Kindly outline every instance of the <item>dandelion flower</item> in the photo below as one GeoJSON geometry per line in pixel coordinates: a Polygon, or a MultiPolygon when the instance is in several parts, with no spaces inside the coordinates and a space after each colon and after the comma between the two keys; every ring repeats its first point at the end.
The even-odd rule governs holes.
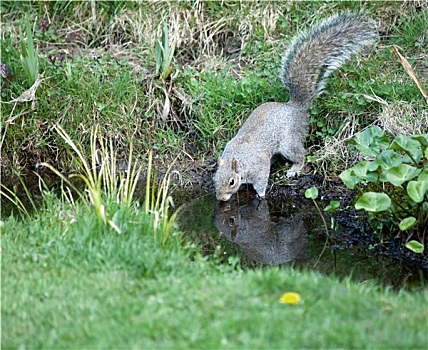
{"type": "Polygon", "coordinates": [[[300,294],[299,293],[291,292],[286,292],[280,297],[279,302],[281,303],[294,305],[300,302],[301,298],[300,294]]]}

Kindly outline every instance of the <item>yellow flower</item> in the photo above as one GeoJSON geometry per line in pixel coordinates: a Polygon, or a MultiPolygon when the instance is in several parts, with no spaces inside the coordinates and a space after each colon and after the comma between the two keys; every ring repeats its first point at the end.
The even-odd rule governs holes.
{"type": "Polygon", "coordinates": [[[286,292],[280,297],[279,302],[281,303],[294,305],[300,302],[301,298],[300,294],[299,293],[291,292],[286,292]]]}

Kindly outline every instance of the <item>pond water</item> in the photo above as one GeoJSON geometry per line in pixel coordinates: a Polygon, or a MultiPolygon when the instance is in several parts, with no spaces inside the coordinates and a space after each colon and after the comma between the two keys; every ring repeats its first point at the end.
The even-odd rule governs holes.
{"type": "MultiPolygon", "coordinates": [[[[398,258],[392,250],[387,254],[383,254],[376,241],[366,232],[369,228],[365,221],[352,211],[346,213],[346,218],[336,217],[340,227],[334,234],[329,227],[329,237],[327,237],[323,222],[312,201],[303,198],[279,202],[277,201],[258,200],[253,193],[240,192],[238,197],[224,203],[218,202],[213,195],[206,195],[187,203],[179,218],[179,226],[188,238],[202,247],[204,254],[213,255],[222,262],[227,263],[231,257],[238,257],[242,268],[252,268],[273,265],[285,266],[290,265],[296,268],[316,270],[324,274],[334,274],[340,277],[352,276],[354,280],[363,283],[375,280],[395,288],[425,286],[427,279],[427,267],[419,262],[412,265],[398,258]]],[[[330,218],[326,216],[326,222],[330,225],[330,218]]]]}
{"type": "MultiPolygon", "coordinates": [[[[323,222],[312,201],[308,200],[301,194],[266,200],[258,200],[253,191],[241,191],[228,202],[223,203],[216,200],[214,194],[200,194],[198,198],[190,200],[186,198],[194,197],[194,193],[174,191],[173,195],[175,203],[183,203],[178,220],[179,227],[187,239],[201,247],[203,254],[213,256],[221,263],[230,263],[239,259],[240,265],[243,269],[260,268],[271,265],[290,266],[301,269],[312,269],[324,274],[333,274],[343,278],[350,276],[358,282],[364,283],[374,280],[379,281],[384,285],[396,288],[409,287],[416,288],[425,287],[428,283],[428,262],[426,258],[407,251],[400,242],[382,242],[373,235],[367,220],[353,210],[345,210],[335,214],[335,219],[339,227],[337,231],[330,230],[328,236],[323,222]]],[[[39,180],[35,175],[24,178],[28,190],[36,203],[41,203],[41,188],[39,180]]],[[[4,219],[9,215],[14,206],[2,196],[1,201],[1,215],[4,219]]],[[[49,187],[54,189],[59,187],[57,178],[43,177],[49,187]]],[[[17,184],[18,190],[25,205],[31,210],[31,203],[24,201],[27,197],[22,189],[22,185],[17,184]]],[[[136,192],[137,197],[143,201],[144,182],[136,192]]],[[[325,216],[326,222],[330,227],[330,217],[325,216]]],[[[321,201],[317,203],[322,207],[327,204],[321,201]]]]}

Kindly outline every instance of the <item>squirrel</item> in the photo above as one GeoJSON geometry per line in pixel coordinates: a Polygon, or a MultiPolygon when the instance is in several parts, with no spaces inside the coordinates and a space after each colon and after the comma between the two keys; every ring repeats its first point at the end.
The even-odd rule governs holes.
{"type": "Polygon", "coordinates": [[[290,98],[288,103],[267,102],[256,108],[247,119],[234,137],[227,144],[222,154],[217,161],[217,168],[214,178],[216,198],[221,201],[227,201],[239,188],[241,184],[252,184],[259,197],[264,198],[268,182],[271,158],[278,153],[293,163],[292,167],[287,173],[288,178],[300,173],[304,163],[305,154],[304,141],[309,120],[309,109],[313,100],[322,93],[329,76],[365,46],[373,43],[378,36],[375,22],[361,14],[352,12],[334,15],[298,34],[293,38],[283,57],[280,78],[289,92],[290,98]]]}

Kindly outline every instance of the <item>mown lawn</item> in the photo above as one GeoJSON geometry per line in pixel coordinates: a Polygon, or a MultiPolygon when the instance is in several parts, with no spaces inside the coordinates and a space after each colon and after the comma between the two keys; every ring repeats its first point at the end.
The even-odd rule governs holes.
{"type": "Polygon", "coordinates": [[[152,230],[147,227],[144,213],[138,209],[123,211],[122,219],[118,223],[122,230],[121,235],[108,228],[98,229],[93,213],[88,214],[86,207],[69,208],[65,205],[53,205],[51,211],[45,210],[23,221],[11,217],[2,222],[2,348],[275,348],[381,348],[418,349],[427,348],[428,291],[413,292],[385,290],[374,284],[357,284],[347,279],[341,281],[309,271],[299,272],[290,268],[273,267],[247,271],[241,271],[233,260],[230,265],[218,265],[215,260],[202,257],[195,248],[180,245],[180,235],[175,232],[169,238],[166,245],[161,246],[152,230]],[[279,304],[280,295],[289,291],[301,293],[301,302],[295,305],[279,304]]]}

